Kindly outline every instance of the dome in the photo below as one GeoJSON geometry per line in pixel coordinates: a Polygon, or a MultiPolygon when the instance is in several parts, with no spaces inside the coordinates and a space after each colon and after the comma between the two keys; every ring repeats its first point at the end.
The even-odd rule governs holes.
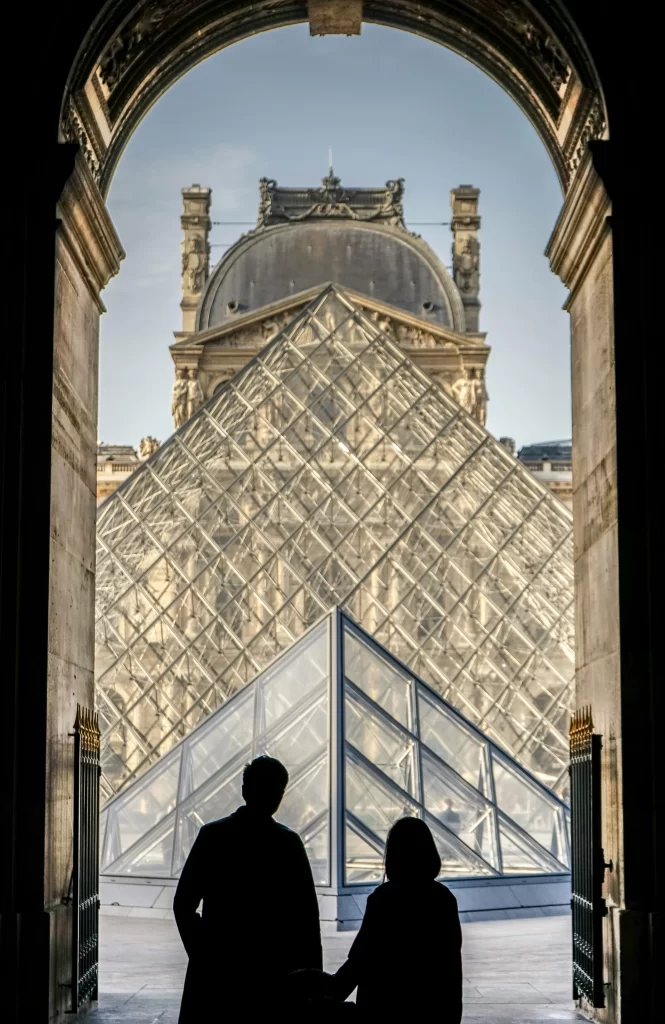
{"type": "Polygon", "coordinates": [[[437,326],[465,332],[465,315],[461,297],[448,272],[427,244],[404,227],[401,206],[402,181],[388,182],[384,190],[343,189],[332,175],[319,190],[279,189],[274,182],[264,179],[261,184],[262,201],[257,229],[242,237],[223,257],[209,279],[200,304],[197,319],[197,331],[230,324],[238,317],[329,282],[404,310],[437,326]]]}

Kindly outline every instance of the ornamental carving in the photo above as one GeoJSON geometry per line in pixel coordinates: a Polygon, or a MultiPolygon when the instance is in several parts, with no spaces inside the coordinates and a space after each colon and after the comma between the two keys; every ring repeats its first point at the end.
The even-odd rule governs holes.
{"type": "Polygon", "coordinates": [[[262,178],[259,183],[260,195],[257,228],[266,227],[276,223],[293,222],[322,218],[337,218],[365,222],[375,222],[404,228],[404,212],[403,208],[404,178],[387,180],[384,189],[345,189],[331,169],[318,189],[280,188],[274,179],[262,178]]]}
{"type": "Polygon", "coordinates": [[[176,429],[183,425],[187,417],[187,370],[184,368],[177,368],[175,372],[175,378],[172,391],[171,412],[176,429]]]}
{"type": "Polygon", "coordinates": [[[396,321],[378,311],[360,307],[371,322],[380,330],[402,347],[418,349],[439,348],[455,354],[459,352],[458,346],[454,342],[448,341],[444,342],[429,331],[419,327],[396,321]]]}
{"type": "Polygon", "coordinates": [[[200,293],[207,277],[208,253],[205,240],[198,235],[187,239],[182,244],[182,270],[183,290],[192,293],[200,293]]]}
{"type": "Polygon", "coordinates": [[[80,118],[74,108],[70,104],[68,115],[63,125],[63,134],[67,142],[78,144],[82,154],[95,182],[99,184],[100,174],[100,162],[80,118]]]}
{"type": "Polygon", "coordinates": [[[201,407],[205,401],[203,392],[198,378],[197,369],[191,368],[187,371],[188,375],[186,385],[186,413],[187,419],[191,418],[201,407]]]}
{"type": "Polygon", "coordinates": [[[453,254],[453,270],[455,283],[463,296],[477,295],[479,290],[479,243],[476,237],[470,236],[466,240],[461,251],[453,254]]]}
{"type": "Polygon", "coordinates": [[[564,53],[558,44],[546,30],[535,22],[531,13],[522,3],[509,0],[502,5],[497,5],[503,18],[520,40],[523,48],[536,62],[557,92],[566,84],[570,76],[571,70],[564,53]]]}
{"type": "Polygon", "coordinates": [[[489,397],[486,390],[482,371],[478,372],[473,366],[468,373],[463,372],[447,389],[463,410],[476,419],[484,427],[486,420],[487,402],[489,397]]]}
{"type": "Polygon", "coordinates": [[[146,436],[148,437],[141,438],[139,444],[139,455],[142,460],[149,458],[159,447],[160,443],[157,439],[151,436],[146,436]]]}
{"type": "Polygon", "coordinates": [[[291,323],[297,314],[298,310],[291,310],[277,314],[262,321],[248,326],[222,338],[221,343],[224,348],[245,348],[257,350],[263,347],[275,338],[279,332],[291,323]]]}
{"type": "Polygon", "coordinates": [[[571,74],[571,68],[561,47],[544,26],[534,19],[533,13],[526,4],[516,0],[466,0],[466,6],[474,9],[482,16],[491,22],[501,18],[511,35],[518,41],[521,48],[539,68],[554,89],[559,92],[568,81],[571,74]]]}
{"type": "Polygon", "coordinates": [[[584,155],[587,144],[591,141],[602,137],[606,127],[602,105],[599,97],[595,96],[593,100],[573,154],[569,162],[571,173],[577,169],[584,155]]]}
{"type": "Polygon", "coordinates": [[[112,41],[102,57],[98,66],[97,72],[100,81],[110,95],[132,63],[148,49],[160,28],[167,28],[169,24],[177,20],[181,13],[189,12],[193,6],[191,0],[148,0],[134,18],[130,20],[112,41]]]}

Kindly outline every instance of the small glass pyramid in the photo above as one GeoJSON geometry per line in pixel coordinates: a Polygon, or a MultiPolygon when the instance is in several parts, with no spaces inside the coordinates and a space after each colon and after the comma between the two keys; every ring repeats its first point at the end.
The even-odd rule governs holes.
{"type": "Polygon", "coordinates": [[[96,661],[97,701],[103,733],[103,792],[109,797],[161,760],[164,773],[173,747],[297,639],[333,605],[341,606],[372,635],[552,790],[564,795],[567,782],[567,726],[574,673],[572,517],[565,508],[398,347],[340,290],[331,285],[101,505],[98,515],[96,661]]]}
{"type": "Polygon", "coordinates": [[[178,877],[200,825],[231,812],[242,803],[240,790],[243,765],[263,752],[279,758],[289,768],[290,784],[276,818],[299,832],[309,853],[316,885],[338,888],[382,880],[385,837],[394,820],[407,814],[425,818],[431,828],[441,855],[443,878],[566,873],[569,863],[567,809],[561,800],[526,772],[342,612],[334,609],[140,778],[109,802],[102,813],[102,871],[110,875],[178,877]]]}

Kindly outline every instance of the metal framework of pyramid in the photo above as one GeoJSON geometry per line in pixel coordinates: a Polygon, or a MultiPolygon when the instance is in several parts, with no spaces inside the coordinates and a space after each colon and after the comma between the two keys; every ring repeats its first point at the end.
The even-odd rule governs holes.
{"type": "Polygon", "coordinates": [[[385,839],[392,822],[407,814],[424,818],[431,828],[442,859],[442,878],[563,873],[570,868],[567,807],[338,609],[334,609],[244,689],[235,695],[147,772],[108,803],[102,814],[102,871],[113,876],[178,877],[200,825],[233,812],[241,803],[242,769],[248,761],[264,752],[283,761],[291,779],[276,818],[299,832],[308,851],[316,885],[338,889],[382,880],[385,839]]]}
{"type": "Polygon", "coordinates": [[[567,782],[567,728],[574,673],[572,515],[340,290],[331,285],[101,505],[98,516],[96,662],[97,701],[103,733],[103,788],[107,798],[140,776],[292,644],[333,605],[339,605],[414,672],[551,789],[564,796],[567,782]]]}

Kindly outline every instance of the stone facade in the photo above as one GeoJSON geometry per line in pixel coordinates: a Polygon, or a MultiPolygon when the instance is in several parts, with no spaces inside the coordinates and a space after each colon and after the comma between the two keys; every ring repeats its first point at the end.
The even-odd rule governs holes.
{"type": "MultiPolygon", "coordinates": [[[[519,450],[517,457],[541,483],[545,485],[564,505],[572,511],[573,505],[572,461],[572,440],[557,442],[550,442],[525,446],[519,450]]],[[[515,455],[515,443],[512,438],[502,437],[500,441],[511,454],[515,455]]]]}
{"type": "MultiPolygon", "coordinates": [[[[223,282],[239,261],[249,258],[246,240],[263,240],[263,232],[297,231],[312,223],[323,233],[345,224],[371,227],[375,271],[369,265],[369,274],[379,273],[383,256],[386,264],[408,244],[408,257],[430,268],[420,287],[425,289],[417,305],[420,316],[407,307],[409,284],[394,277],[390,286],[395,296],[391,304],[367,293],[375,282],[366,283],[367,254],[355,236],[347,235],[346,251],[358,255],[351,259],[349,273],[359,281],[357,289],[347,288],[374,322],[385,331],[468,412],[485,425],[488,397],[484,375],[490,350],[484,333],[478,331],[479,297],[478,189],[466,185],[452,191],[454,283],[427,245],[404,226],[402,200],[404,185],[401,179],[389,181],[383,189],[345,189],[331,171],[318,189],[279,188],[272,179],[261,179],[257,228],[240,239],[223,257],[205,286],[194,292],[191,272],[183,267],[183,328],[171,349],[175,372],[171,411],[176,429],[299,313],[321,286],[284,296],[254,308],[228,296],[233,293],[223,282]],[[434,319],[437,301],[446,305],[456,326],[446,326],[434,319]],[[442,298],[431,299],[434,280],[442,298]],[[217,317],[221,322],[201,327],[217,317]]],[[[185,252],[193,244],[192,237],[203,239],[199,246],[208,245],[205,225],[209,223],[210,191],[197,185],[183,191],[185,210],[182,219],[185,252]],[[197,207],[196,225],[192,227],[192,205],[197,207]]],[[[270,248],[251,264],[269,278],[275,261],[270,248]]],[[[252,290],[255,282],[235,273],[236,286],[252,290]]],[[[300,235],[288,236],[287,247],[299,251],[300,235]]],[[[330,278],[330,267],[324,264],[321,272],[330,278]]]]}

